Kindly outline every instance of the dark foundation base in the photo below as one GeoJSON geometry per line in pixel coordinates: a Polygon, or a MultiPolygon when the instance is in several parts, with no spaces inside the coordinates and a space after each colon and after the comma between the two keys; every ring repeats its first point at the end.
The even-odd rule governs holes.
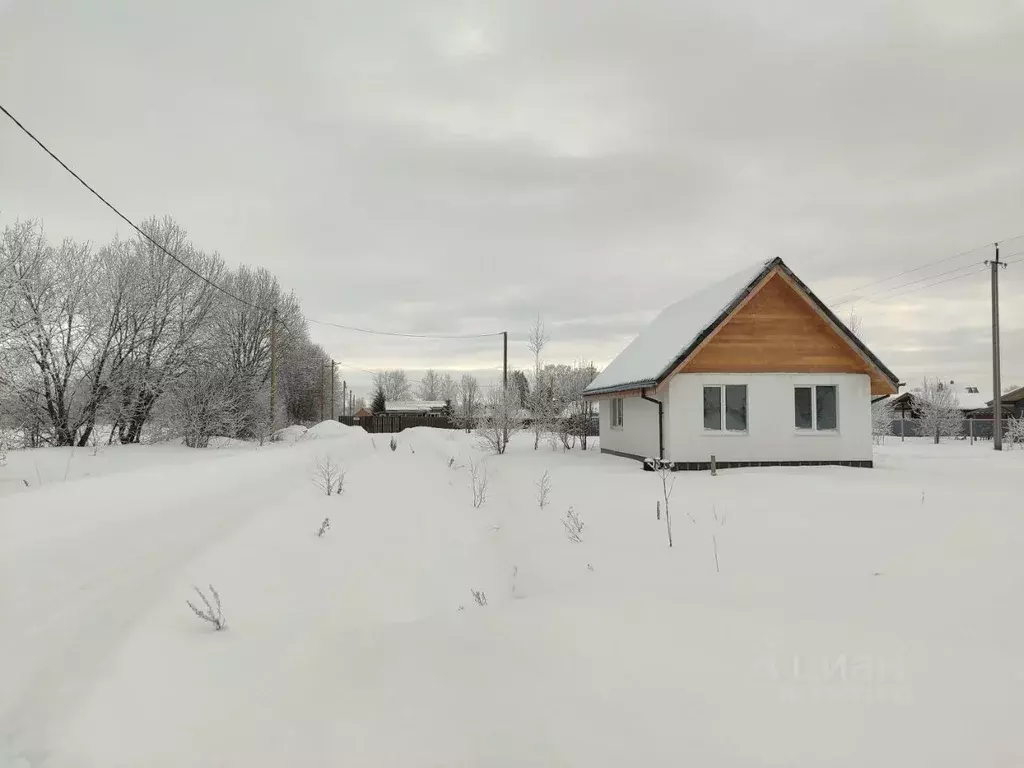
{"type": "MultiPolygon", "coordinates": [[[[801,461],[716,461],[716,469],[745,468],[750,467],[839,466],[863,468],[873,468],[873,460],[803,460],[801,461]]],[[[709,471],[712,463],[708,462],[675,462],[672,466],[673,471],[709,471]]],[[[602,448],[601,452],[620,457],[644,462],[644,457],[638,455],[602,448]]]]}

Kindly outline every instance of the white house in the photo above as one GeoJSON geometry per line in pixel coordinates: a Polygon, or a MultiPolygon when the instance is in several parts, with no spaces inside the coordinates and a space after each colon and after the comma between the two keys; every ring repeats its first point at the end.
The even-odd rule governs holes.
{"type": "Polygon", "coordinates": [[[677,469],[705,469],[713,454],[719,466],[822,464],[872,467],[871,396],[897,393],[899,379],[777,258],[727,277],[666,308],[586,389],[587,398],[600,401],[601,451],[635,459],[659,457],[673,463],[677,469]]]}

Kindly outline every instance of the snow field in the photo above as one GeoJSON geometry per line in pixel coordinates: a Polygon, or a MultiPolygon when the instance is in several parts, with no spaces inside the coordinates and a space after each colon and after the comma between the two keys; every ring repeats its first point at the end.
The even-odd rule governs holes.
{"type": "Polygon", "coordinates": [[[309,437],[199,462],[134,470],[11,494],[0,511],[4,616],[12,620],[0,643],[0,660],[20,660],[0,700],[0,733],[30,765],[70,766],[352,764],[363,766],[679,765],[894,766],[1013,765],[1024,756],[1015,721],[1024,704],[1023,625],[1017,605],[1024,575],[1019,556],[1024,539],[1014,485],[1024,454],[993,455],[980,446],[895,444],[879,448],[877,469],[797,468],[678,474],[670,501],[675,547],[668,549],[664,522],[654,519],[661,479],[627,461],[589,452],[563,454],[520,437],[505,456],[487,458],[488,501],[473,509],[466,462],[483,460],[469,435],[421,429],[403,432],[393,453],[385,436],[325,423],[309,437]],[[185,607],[191,586],[213,583],[223,598],[228,631],[215,634],[185,607]],[[310,481],[316,457],[327,454],[346,470],[345,494],[327,498],[310,481]],[[585,522],[582,544],[569,543],[559,520],[571,505],[585,522]],[[551,475],[550,505],[539,510],[534,485],[546,469],[551,475]],[[477,607],[469,590],[484,590],[489,605],[477,607]],[[320,540],[314,533],[325,515],[332,527],[320,540]]]}

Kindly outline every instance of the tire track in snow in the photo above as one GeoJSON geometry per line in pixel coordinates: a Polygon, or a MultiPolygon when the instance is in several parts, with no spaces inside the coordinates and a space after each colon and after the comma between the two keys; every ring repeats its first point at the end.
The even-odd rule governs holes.
{"type": "MultiPolygon", "coordinates": [[[[58,510],[58,520],[72,510],[77,518],[94,515],[98,523],[83,527],[79,519],[73,535],[38,536],[28,542],[16,538],[0,543],[5,631],[0,636],[0,658],[7,667],[0,702],[0,720],[6,733],[0,734],[37,756],[45,747],[50,727],[62,719],[102,673],[105,660],[117,649],[175,571],[246,524],[257,511],[293,490],[297,470],[304,472],[313,452],[306,447],[288,449],[284,447],[223,459],[198,468],[194,465],[89,480],[86,497],[74,482],[13,498],[23,506],[5,510],[5,516],[33,514],[43,519],[50,510],[58,510]],[[124,514],[115,500],[128,497],[137,514],[124,514]]],[[[46,527],[46,519],[34,523],[46,527]]]]}

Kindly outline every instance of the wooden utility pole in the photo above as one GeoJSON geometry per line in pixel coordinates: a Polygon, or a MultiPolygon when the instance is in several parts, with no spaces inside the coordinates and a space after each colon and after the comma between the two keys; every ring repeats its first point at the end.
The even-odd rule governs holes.
{"type": "Polygon", "coordinates": [[[507,390],[508,380],[508,331],[502,331],[503,339],[503,389],[507,390]]]}
{"type": "Polygon", "coordinates": [[[331,404],[330,411],[332,422],[335,418],[335,374],[334,376],[336,362],[332,360],[331,363],[331,404]]]}
{"type": "Polygon", "coordinates": [[[271,432],[275,426],[276,412],[277,378],[277,310],[275,307],[272,313],[271,326],[270,355],[271,359],[270,368],[271,366],[270,377],[271,382],[270,401],[270,416],[271,432]]]}
{"type": "Polygon", "coordinates": [[[1006,268],[1006,263],[1000,261],[999,250],[999,244],[995,242],[995,259],[986,262],[991,268],[992,338],[994,400],[993,401],[993,446],[996,451],[1002,451],[1002,409],[1001,386],[1000,343],[999,314],[999,267],[1006,268]]]}
{"type": "Polygon", "coordinates": [[[348,415],[347,382],[343,380],[342,412],[343,417],[348,415]]]}

